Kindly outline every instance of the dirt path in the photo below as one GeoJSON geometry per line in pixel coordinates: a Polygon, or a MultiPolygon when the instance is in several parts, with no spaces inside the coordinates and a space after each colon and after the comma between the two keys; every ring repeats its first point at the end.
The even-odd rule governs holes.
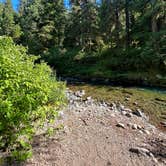
{"type": "Polygon", "coordinates": [[[34,139],[33,148],[34,154],[33,158],[23,165],[27,166],[149,166],[166,165],[166,139],[165,134],[161,133],[153,126],[149,124],[144,116],[140,117],[131,113],[130,109],[120,108],[124,106],[118,106],[114,103],[110,104],[94,102],[89,96],[86,101],[82,101],[81,95],[70,92],[68,94],[70,105],[61,113],[61,118],[57,121],[56,126],[63,125],[64,129],[57,131],[55,135],[50,138],[43,137],[43,134],[39,135],[34,139]]]}

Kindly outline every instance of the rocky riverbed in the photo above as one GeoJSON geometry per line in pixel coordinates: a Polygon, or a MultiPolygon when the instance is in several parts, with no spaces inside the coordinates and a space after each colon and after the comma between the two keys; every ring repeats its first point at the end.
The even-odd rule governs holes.
{"type": "Polygon", "coordinates": [[[24,163],[25,166],[112,166],[166,166],[166,135],[154,126],[149,123],[148,118],[139,108],[133,111],[119,102],[108,103],[104,101],[97,101],[90,96],[84,97],[86,95],[86,91],[82,90],[73,92],[68,88],[66,95],[68,99],[68,103],[67,107],[60,111],[58,119],[53,126],[55,132],[51,134],[51,138],[46,136],[47,124],[45,126],[45,130],[42,130],[35,136],[33,144],[33,158],[24,163]]]}

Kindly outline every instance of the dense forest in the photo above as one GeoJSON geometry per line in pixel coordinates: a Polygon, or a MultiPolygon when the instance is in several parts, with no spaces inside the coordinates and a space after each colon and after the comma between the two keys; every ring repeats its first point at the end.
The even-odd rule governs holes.
{"type": "Polygon", "coordinates": [[[24,160],[31,156],[31,141],[35,132],[36,123],[41,127],[45,121],[50,121],[58,115],[57,110],[66,103],[64,83],[58,81],[54,78],[56,74],[51,70],[54,69],[59,77],[72,77],[82,79],[97,81],[101,80],[105,83],[115,82],[123,84],[142,85],[154,86],[166,88],[166,0],[69,0],[64,2],[64,0],[20,0],[18,9],[14,11],[11,0],[5,0],[0,2],[0,101],[0,113],[1,117],[0,126],[0,146],[3,151],[7,151],[20,160],[24,160]]]}
{"type": "Polygon", "coordinates": [[[136,83],[154,85],[165,86],[166,59],[165,55],[166,49],[166,29],[166,16],[165,12],[166,2],[162,0],[105,0],[97,1],[93,0],[67,1],[68,5],[64,5],[64,0],[51,1],[41,0],[21,0],[17,11],[12,10],[11,0],[6,0],[5,2],[0,4],[0,13],[1,17],[0,24],[0,35],[4,35],[11,36],[15,42],[28,47],[29,52],[38,55],[56,69],[59,75],[72,76],[87,78],[106,78],[119,81],[128,80],[136,83]]]}

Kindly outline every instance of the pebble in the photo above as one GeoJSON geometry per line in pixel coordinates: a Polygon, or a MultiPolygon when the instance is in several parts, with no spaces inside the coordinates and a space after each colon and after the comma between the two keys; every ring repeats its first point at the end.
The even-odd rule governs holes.
{"type": "Polygon", "coordinates": [[[63,119],[64,117],[64,112],[62,111],[61,110],[58,114],[60,119],[63,119]]]}
{"type": "Polygon", "coordinates": [[[125,128],[125,125],[122,123],[118,123],[116,126],[118,127],[125,128]]]}
{"type": "Polygon", "coordinates": [[[126,115],[128,113],[125,111],[121,111],[122,116],[123,115],[126,115]]]}
{"type": "Polygon", "coordinates": [[[143,114],[141,110],[139,109],[138,109],[134,111],[133,114],[139,117],[143,117],[143,114]]]}
{"type": "Polygon", "coordinates": [[[132,147],[134,148],[130,148],[129,151],[133,153],[144,155],[144,156],[147,155],[149,156],[150,155],[150,151],[148,149],[139,147],[132,147]]]}
{"type": "Polygon", "coordinates": [[[115,108],[116,107],[117,107],[115,103],[113,101],[110,105],[110,106],[115,108]]]}
{"type": "Polygon", "coordinates": [[[139,125],[137,125],[137,128],[140,130],[143,128],[139,125]]]}
{"type": "Polygon", "coordinates": [[[164,127],[166,127],[166,122],[162,121],[164,122],[160,122],[160,124],[164,127]]]}
{"type": "Polygon", "coordinates": [[[144,133],[148,135],[150,135],[150,132],[148,130],[144,130],[144,133]]]}
{"type": "Polygon", "coordinates": [[[127,117],[131,118],[132,116],[132,114],[127,112],[126,115],[127,117]]]}
{"type": "Polygon", "coordinates": [[[68,126],[64,126],[64,133],[68,134],[69,132],[70,134],[70,128],[69,130],[68,126]]]}
{"type": "Polygon", "coordinates": [[[130,98],[126,97],[125,100],[126,101],[130,101],[130,98]]]}
{"type": "Polygon", "coordinates": [[[137,124],[133,124],[132,127],[132,129],[137,130],[135,129],[139,129],[138,128],[137,124]]]}
{"type": "Polygon", "coordinates": [[[115,114],[110,114],[111,117],[115,117],[115,114]]]}
{"type": "Polygon", "coordinates": [[[132,113],[132,110],[128,108],[125,108],[124,111],[131,113],[132,113]]]}
{"type": "Polygon", "coordinates": [[[143,131],[141,130],[138,131],[140,132],[138,133],[143,134],[143,131]]]}
{"type": "Polygon", "coordinates": [[[81,90],[74,93],[74,95],[78,97],[81,97],[85,95],[85,91],[83,90],[81,90]]]}
{"type": "Polygon", "coordinates": [[[119,107],[119,111],[123,111],[125,109],[124,105],[120,104],[119,107]]]}
{"type": "Polygon", "coordinates": [[[93,97],[89,96],[85,99],[87,100],[91,100],[92,98],[93,97]]]}
{"type": "Polygon", "coordinates": [[[136,102],[132,103],[137,106],[139,104],[136,102]]]}
{"type": "Polygon", "coordinates": [[[130,123],[128,123],[127,126],[131,127],[133,125],[130,123]]]}

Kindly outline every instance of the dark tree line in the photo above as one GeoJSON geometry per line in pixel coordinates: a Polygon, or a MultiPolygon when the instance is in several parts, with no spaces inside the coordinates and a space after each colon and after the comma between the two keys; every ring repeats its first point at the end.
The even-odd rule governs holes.
{"type": "Polygon", "coordinates": [[[70,7],[65,7],[63,0],[58,0],[54,1],[50,0],[21,0],[17,12],[12,9],[11,0],[7,0],[3,3],[0,3],[0,35],[5,35],[10,36],[17,42],[29,47],[29,52],[37,54],[41,54],[53,48],[78,48],[84,52],[96,52],[106,48],[110,49],[115,48],[126,50],[133,48],[142,50],[142,56],[151,55],[155,57],[159,57],[161,63],[165,63],[166,41],[166,2],[163,0],[101,0],[100,2],[95,0],[70,0],[70,7]]]}

